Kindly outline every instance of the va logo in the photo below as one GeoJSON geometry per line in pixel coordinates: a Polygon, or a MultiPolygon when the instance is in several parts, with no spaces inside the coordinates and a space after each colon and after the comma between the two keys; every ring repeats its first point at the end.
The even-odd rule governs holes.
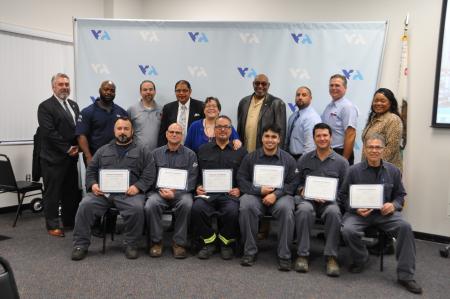
{"type": "Polygon", "coordinates": [[[207,77],[207,73],[204,67],[196,66],[188,66],[188,70],[191,75],[191,76],[196,77],[207,77]]]}
{"type": "Polygon", "coordinates": [[[296,68],[290,68],[289,70],[291,74],[294,79],[305,79],[309,80],[311,78],[307,70],[308,69],[296,68]]]}
{"type": "Polygon", "coordinates": [[[295,112],[297,108],[298,107],[294,104],[296,103],[288,103],[289,109],[290,107],[291,112],[295,112]]]}
{"type": "Polygon", "coordinates": [[[239,67],[237,68],[240,74],[243,78],[255,78],[257,75],[256,71],[252,68],[244,67],[239,67]]]}
{"type": "Polygon", "coordinates": [[[361,34],[345,34],[345,38],[346,40],[349,44],[358,45],[364,45],[367,43],[361,34]]]}
{"type": "Polygon", "coordinates": [[[141,39],[142,37],[143,41],[154,42],[159,42],[159,39],[155,31],[140,31],[141,39]]]}
{"type": "Polygon", "coordinates": [[[139,68],[143,75],[147,75],[151,76],[152,75],[157,76],[158,74],[158,73],[155,67],[151,65],[139,65],[139,68]]]}
{"type": "Polygon", "coordinates": [[[260,42],[256,34],[252,33],[240,33],[239,35],[241,39],[244,44],[259,44],[260,42]]]}
{"type": "Polygon", "coordinates": [[[110,73],[106,64],[91,64],[91,66],[93,70],[96,74],[110,74],[110,73]]]}
{"type": "Polygon", "coordinates": [[[111,40],[110,36],[108,32],[104,30],[91,30],[91,32],[96,40],[111,40]]]}
{"type": "Polygon", "coordinates": [[[312,41],[308,34],[298,33],[299,34],[293,33],[291,33],[291,35],[295,43],[300,44],[312,44],[312,41]]]}
{"type": "Polygon", "coordinates": [[[349,69],[351,70],[342,69],[343,74],[347,79],[348,80],[364,80],[362,73],[358,70],[349,69]]]}
{"type": "Polygon", "coordinates": [[[188,34],[194,43],[195,42],[199,42],[207,43],[208,41],[208,39],[205,33],[201,32],[188,32],[188,34]]]}

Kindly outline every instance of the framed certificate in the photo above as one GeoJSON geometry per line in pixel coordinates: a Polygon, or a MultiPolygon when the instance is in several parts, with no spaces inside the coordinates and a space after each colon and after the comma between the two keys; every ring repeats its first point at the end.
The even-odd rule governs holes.
{"type": "Polygon", "coordinates": [[[232,169],[205,169],[202,171],[203,179],[203,187],[207,193],[228,193],[232,188],[232,178],[233,174],[232,169]]]}
{"type": "Polygon", "coordinates": [[[187,178],[188,173],[187,170],[180,169],[166,168],[159,168],[157,181],[156,188],[164,188],[180,190],[186,190],[187,178]]]}
{"type": "Polygon", "coordinates": [[[306,199],[312,199],[310,200],[319,199],[329,201],[336,201],[336,196],[338,184],[338,179],[334,178],[315,176],[307,176],[306,178],[304,195],[306,199]]]}
{"type": "Polygon", "coordinates": [[[262,186],[266,186],[276,188],[282,188],[284,179],[284,166],[272,165],[255,165],[253,175],[253,185],[258,187],[262,186]]]}
{"type": "Polygon", "coordinates": [[[350,207],[355,209],[362,208],[380,209],[383,205],[383,184],[370,184],[366,185],[360,184],[355,185],[350,185],[350,207]]]}
{"type": "Polygon", "coordinates": [[[128,190],[129,186],[129,169],[101,169],[99,172],[99,186],[101,191],[105,193],[124,193],[128,190]]]}

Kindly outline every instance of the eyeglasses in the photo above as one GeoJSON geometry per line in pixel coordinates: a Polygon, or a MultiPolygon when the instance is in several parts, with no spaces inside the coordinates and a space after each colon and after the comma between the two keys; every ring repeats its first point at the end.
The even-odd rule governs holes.
{"type": "Polygon", "coordinates": [[[182,135],[182,132],[180,131],[167,131],[169,134],[182,135]]]}
{"type": "Polygon", "coordinates": [[[384,147],[382,146],[367,146],[365,147],[367,150],[376,151],[380,151],[384,149],[384,147]]]}
{"type": "Polygon", "coordinates": [[[231,129],[231,125],[226,126],[218,125],[214,127],[216,128],[214,129],[221,130],[231,129]]]}
{"type": "Polygon", "coordinates": [[[214,109],[218,109],[218,106],[216,105],[206,105],[205,108],[207,109],[211,109],[209,108],[214,109]]]}
{"type": "Polygon", "coordinates": [[[255,81],[252,83],[256,86],[259,86],[260,85],[264,87],[268,85],[268,82],[262,81],[255,81]]]}
{"type": "Polygon", "coordinates": [[[188,93],[189,91],[189,89],[177,89],[176,88],[175,93],[188,93]]]}

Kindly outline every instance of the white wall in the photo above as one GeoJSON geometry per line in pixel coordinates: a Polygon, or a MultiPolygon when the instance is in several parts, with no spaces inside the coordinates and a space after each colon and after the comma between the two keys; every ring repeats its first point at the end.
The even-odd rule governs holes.
{"type": "MultiPolygon", "coordinates": [[[[389,20],[389,30],[380,85],[396,91],[400,59],[400,39],[403,29],[403,22],[408,12],[410,13],[410,87],[408,137],[408,144],[405,153],[405,166],[404,179],[409,195],[405,215],[413,225],[415,231],[450,236],[450,201],[450,158],[450,130],[434,129],[430,127],[434,88],[435,69],[440,19],[441,0],[399,0],[395,1],[387,0],[370,1],[350,0],[337,1],[331,0],[314,1],[302,0],[281,0],[277,1],[239,0],[131,0],[85,0],[73,1],[39,0],[20,0],[12,1],[0,0],[0,21],[64,34],[72,35],[72,16],[87,17],[141,18],[171,20],[218,20],[241,21],[286,21],[290,22],[319,21],[370,21],[389,20]]],[[[29,147],[22,147],[17,150],[8,150],[27,159],[29,147]]]]}

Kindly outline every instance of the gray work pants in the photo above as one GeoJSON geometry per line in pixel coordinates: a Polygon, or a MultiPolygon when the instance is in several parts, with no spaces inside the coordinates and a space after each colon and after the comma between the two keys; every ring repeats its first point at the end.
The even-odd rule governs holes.
{"type": "Polygon", "coordinates": [[[291,255],[290,246],[292,243],[294,227],[294,201],[292,196],[288,195],[283,196],[277,200],[273,205],[268,207],[263,204],[260,196],[245,194],[240,198],[239,219],[241,234],[244,244],[244,254],[249,255],[253,255],[257,254],[256,237],[257,237],[259,221],[268,211],[275,219],[279,221],[278,242],[277,254],[279,258],[290,259],[291,255]]]}
{"type": "Polygon", "coordinates": [[[177,193],[174,199],[168,200],[163,198],[156,192],[151,192],[144,207],[147,222],[150,227],[150,238],[153,243],[158,243],[162,241],[163,237],[163,224],[162,217],[164,209],[172,208],[174,209],[175,225],[173,237],[173,241],[178,245],[183,246],[187,246],[187,232],[190,221],[191,208],[193,203],[193,198],[191,193],[177,193]]]}
{"type": "Polygon", "coordinates": [[[324,251],[324,256],[329,256],[338,257],[338,249],[340,238],[340,233],[342,217],[339,207],[335,202],[325,203],[322,204],[302,199],[297,195],[295,199],[297,204],[296,206],[295,217],[298,247],[297,252],[298,256],[309,256],[311,231],[316,219],[316,212],[324,222],[325,230],[325,237],[326,241],[324,251]]]}
{"type": "Polygon", "coordinates": [[[405,280],[413,280],[415,271],[415,259],[416,251],[413,232],[410,224],[404,220],[399,212],[395,212],[389,216],[382,216],[381,214],[372,212],[368,217],[364,217],[351,213],[347,213],[344,217],[341,230],[344,240],[349,247],[354,263],[363,263],[368,257],[368,252],[361,238],[364,233],[364,229],[369,226],[376,226],[385,231],[393,235],[397,239],[396,246],[396,257],[398,261],[397,270],[398,279],[405,280]]]}
{"type": "Polygon", "coordinates": [[[107,198],[103,196],[97,196],[92,193],[88,193],[81,201],[75,218],[75,226],[73,232],[73,246],[87,249],[90,245],[91,227],[97,217],[102,217],[109,207],[115,206],[119,211],[124,221],[124,245],[137,246],[142,234],[145,219],[143,210],[145,199],[145,194],[138,194],[134,196],[118,195],[114,194],[107,198]]]}

